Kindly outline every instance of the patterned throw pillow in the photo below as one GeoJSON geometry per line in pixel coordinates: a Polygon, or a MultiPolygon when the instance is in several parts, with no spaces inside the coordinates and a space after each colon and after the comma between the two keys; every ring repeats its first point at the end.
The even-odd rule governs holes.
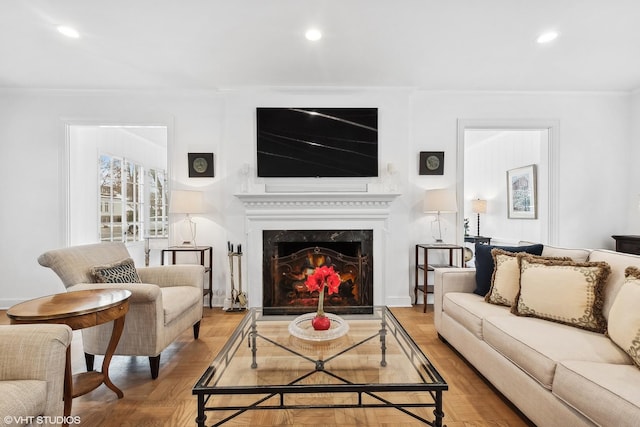
{"type": "Polygon", "coordinates": [[[90,272],[98,283],[142,283],[137,273],[134,262],[130,257],[121,261],[108,265],[98,266],[91,268],[90,272]]]}
{"type": "Polygon", "coordinates": [[[520,265],[520,291],[511,310],[515,315],[540,318],[573,326],[583,329],[598,332],[605,332],[607,323],[602,311],[604,300],[604,287],[611,268],[606,262],[592,262],[578,263],[571,261],[562,261],[539,259],[523,255],[520,265]]]}
{"type": "MultiPolygon", "coordinates": [[[[511,307],[514,303],[517,295],[520,289],[520,259],[528,254],[523,252],[514,253],[495,248],[491,251],[494,261],[495,267],[491,282],[491,287],[489,292],[485,297],[485,301],[489,303],[511,307]]],[[[537,259],[561,261],[573,261],[568,257],[539,257],[535,255],[527,255],[537,259]]]]}
{"type": "Polygon", "coordinates": [[[498,249],[493,249],[491,253],[493,257],[495,266],[491,281],[491,288],[485,297],[485,301],[494,304],[512,306],[519,290],[520,270],[518,259],[518,254],[498,249]]]}
{"type": "Polygon", "coordinates": [[[616,296],[609,313],[608,330],[608,334],[611,339],[626,352],[629,354],[635,364],[640,368],[640,312],[637,307],[640,307],[640,270],[635,267],[628,267],[625,271],[625,281],[616,296]]]}

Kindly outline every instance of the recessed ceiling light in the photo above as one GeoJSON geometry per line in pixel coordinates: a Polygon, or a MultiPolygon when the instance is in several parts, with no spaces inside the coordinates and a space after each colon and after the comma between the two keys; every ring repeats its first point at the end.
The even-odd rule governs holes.
{"type": "Polygon", "coordinates": [[[317,29],[313,28],[306,31],[305,36],[308,40],[312,41],[316,41],[321,39],[322,37],[322,33],[317,29]]]}
{"type": "Polygon", "coordinates": [[[548,43],[554,40],[558,37],[558,33],[554,31],[550,31],[543,33],[538,37],[536,41],[541,44],[548,43]]]}
{"type": "Polygon", "coordinates": [[[62,34],[68,37],[73,38],[79,38],[80,36],[79,32],[73,28],[68,26],[64,26],[62,25],[57,27],[57,30],[62,34]]]}

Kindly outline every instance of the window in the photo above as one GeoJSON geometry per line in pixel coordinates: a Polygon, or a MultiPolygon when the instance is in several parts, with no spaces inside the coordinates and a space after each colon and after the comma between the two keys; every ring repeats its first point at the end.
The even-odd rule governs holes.
{"type": "Polygon", "coordinates": [[[149,169],[149,210],[148,237],[168,237],[167,197],[166,187],[166,175],[164,170],[149,169]]]}
{"type": "Polygon", "coordinates": [[[103,154],[99,156],[100,225],[100,241],[138,241],[147,236],[162,237],[168,236],[166,208],[166,181],[165,170],[150,169],[146,180],[143,166],[130,161],[124,158],[103,154]],[[145,199],[145,188],[148,188],[148,203],[145,199]]]}

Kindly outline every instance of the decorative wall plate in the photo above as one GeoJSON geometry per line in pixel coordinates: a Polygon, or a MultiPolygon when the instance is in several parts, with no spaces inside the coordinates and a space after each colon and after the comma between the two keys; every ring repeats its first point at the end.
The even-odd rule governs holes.
{"type": "Polygon", "coordinates": [[[438,151],[440,152],[420,152],[419,161],[419,175],[443,175],[444,171],[444,152],[438,151]]]}
{"type": "Polygon", "coordinates": [[[189,173],[189,177],[214,177],[214,157],[213,153],[188,153],[189,173]]]}

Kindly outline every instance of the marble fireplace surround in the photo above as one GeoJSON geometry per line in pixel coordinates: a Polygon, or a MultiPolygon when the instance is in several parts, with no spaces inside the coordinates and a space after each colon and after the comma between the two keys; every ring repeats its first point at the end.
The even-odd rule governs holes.
{"type": "Polygon", "coordinates": [[[356,230],[365,229],[373,231],[373,259],[378,261],[373,264],[373,305],[393,305],[394,301],[388,301],[385,289],[385,274],[386,244],[390,206],[398,195],[392,193],[352,192],[333,192],[319,193],[242,193],[234,195],[243,202],[245,210],[245,227],[247,246],[245,253],[247,278],[243,285],[247,288],[249,307],[259,307],[263,300],[263,277],[262,266],[263,230],[356,230]]]}

